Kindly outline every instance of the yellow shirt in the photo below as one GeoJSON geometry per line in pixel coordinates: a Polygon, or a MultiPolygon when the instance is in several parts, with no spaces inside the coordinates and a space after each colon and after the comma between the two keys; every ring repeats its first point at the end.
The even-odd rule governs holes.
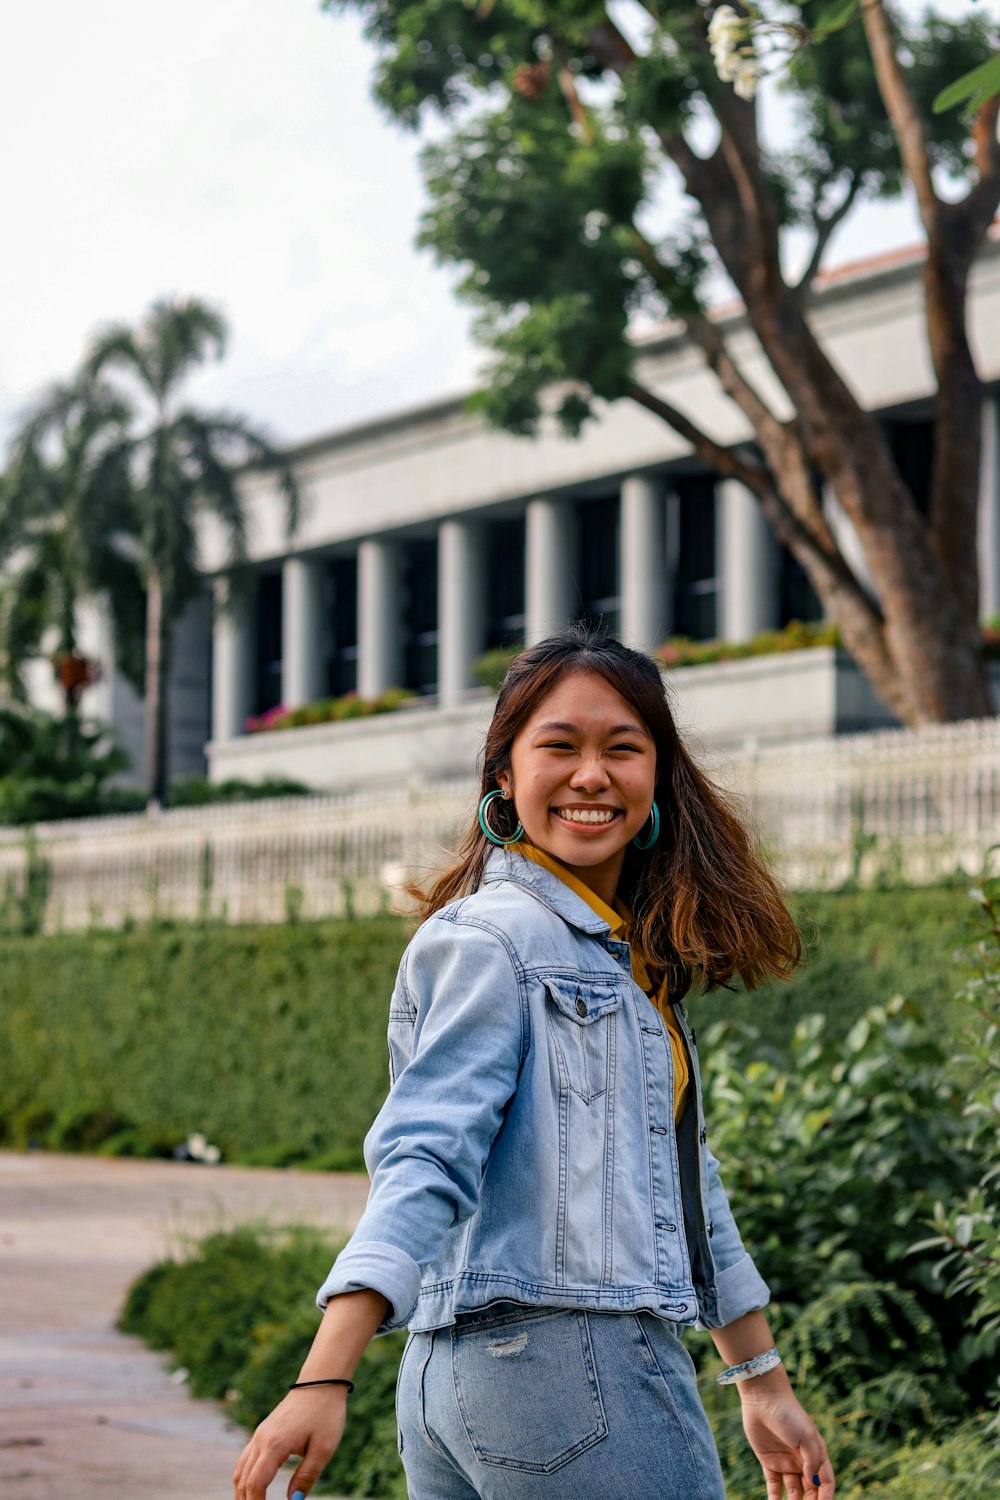
{"type": "Polygon", "coordinates": [[[560,879],[602,919],[608,923],[612,937],[630,943],[632,972],[634,980],[650,998],[665,1022],[673,1056],[674,1088],[674,1118],[676,1124],[682,1116],[690,1081],[689,1061],[683,1036],[677,1024],[663,984],[655,994],[640,948],[631,940],[632,916],[623,903],[617,902],[614,908],[610,907],[568,869],[547,853],[526,842],[519,842],[510,846],[513,850],[543,867],[560,879]]]}

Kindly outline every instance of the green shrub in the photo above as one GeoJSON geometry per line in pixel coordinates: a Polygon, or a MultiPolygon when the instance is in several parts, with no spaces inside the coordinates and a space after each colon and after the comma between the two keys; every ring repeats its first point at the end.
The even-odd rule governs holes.
{"type": "Polygon", "coordinates": [[[706,1108],[713,1149],[725,1165],[725,1179],[742,1232],[773,1290],[775,1329],[787,1361],[806,1383],[820,1378],[828,1398],[855,1401],[867,1390],[888,1431],[905,1431],[915,1402],[947,1417],[986,1397],[986,1369],[966,1338],[969,1303],[947,1298],[930,1251],[909,1254],[938,1200],[972,1183],[977,1169],[963,1123],[964,1089],[950,1068],[949,1043],[912,1003],[897,998],[858,1021],[844,1040],[828,1038],[822,1016],[810,1017],[797,1027],[788,1063],[764,1057],[751,1034],[723,1026],[708,1037],[706,1108]]]}
{"type": "Polygon", "coordinates": [[[498,691],[513,661],[523,648],[522,644],[492,649],[481,654],[473,664],[473,674],[478,684],[495,692],[498,691]]]}
{"type": "Polygon", "coordinates": [[[362,1170],[361,1141],[387,1089],[386,1016],[407,927],[398,917],[254,928],[213,926],[7,939],[0,972],[0,1140],[17,1148],[33,1144],[94,1150],[100,1133],[88,1126],[86,1140],[54,1122],[105,1118],[107,1142],[116,1140],[125,1154],[161,1154],[199,1131],[221,1147],[225,1159],[288,1163],[314,1159],[342,1170],[362,1170]]]}
{"type": "Polygon", "coordinates": [[[128,767],[128,757],[110,741],[106,726],[56,717],[37,709],[21,710],[0,707],[0,824],[25,825],[45,820],[91,816],[112,812],[135,811],[145,800],[140,792],[108,783],[128,767]]]}
{"type": "MultiPolygon", "coordinates": [[[[200,1242],[192,1255],[153,1267],[131,1287],[118,1323],[122,1331],[138,1334],[155,1348],[168,1351],[176,1365],[185,1369],[194,1395],[222,1399],[236,1384],[241,1370],[254,1349],[256,1329],[283,1321],[296,1306],[309,1305],[340,1247],[314,1230],[280,1231],[251,1226],[213,1233],[200,1242]]],[[[313,1329],[319,1319],[313,1310],[313,1329]]]]}
{"type": "MultiPolygon", "coordinates": [[[[224,1399],[234,1419],[251,1431],[283,1397],[300,1368],[319,1323],[314,1297],[343,1241],[310,1229],[273,1229],[245,1226],[209,1235],[183,1257],[156,1264],[131,1285],[118,1327],[169,1353],[174,1364],[186,1370],[189,1387],[195,1395],[224,1399]]],[[[405,1486],[396,1450],[394,1389],[404,1335],[390,1335],[373,1341],[360,1362],[345,1436],[317,1491],[361,1495],[377,1500],[405,1500],[405,1486]]]]}
{"type": "MultiPolygon", "coordinates": [[[[362,1139],[387,1089],[386,1024],[389,997],[408,930],[403,919],[384,917],[264,927],[205,925],[4,939],[0,978],[0,1143],[71,1146],[49,1133],[57,1115],[107,1115],[110,1134],[100,1149],[132,1155],[167,1154],[194,1131],[203,1132],[223,1149],[224,1158],[269,1165],[320,1164],[331,1170],[360,1170],[362,1139]]],[[[749,996],[722,991],[691,1002],[692,1018],[701,1029],[720,1017],[753,1028],[775,1057],[788,1057],[796,1022],[804,1015],[821,1010],[831,1045],[880,997],[899,991],[935,1008],[943,1026],[960,1010],[939,1001],[953,981],[950,949],[962,936],[961,900],[953,890],[933,888],[817,895],[795,900],[811,949],[809,962],[788,985],[773,984],[749,996]]]]}
{"type": "Polygon", "coordinates": [[[257,782],[249,782],[235,778],[230,778],[220,782],[211,782],[205,776],[192,774],[188,776],[175,778],[170,784],[167,802],[170,807],[200,806],[294,796],[311,795],[312,788],[292,778],[272,776],[257,782]]]}

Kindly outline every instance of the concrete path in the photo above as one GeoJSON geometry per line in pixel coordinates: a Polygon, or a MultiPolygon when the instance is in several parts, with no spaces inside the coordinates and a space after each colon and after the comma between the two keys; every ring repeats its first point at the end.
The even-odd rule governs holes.
{"type": "MultiPolygon", "coordinates": [[[[212,1403],[194,1401],[169,1375],[165,1362],[138,1341],[115,1333],[114,1322],[130,1280],[174,1245],[180,1235],[196,1234],[252,1217],[353,1227],[365,1203],[367,1180],[354,1176],[0,1152],[0,1495],[5,1500],[122,1500],[137,1494],[155,1500],[231,1500],[230,1474],[244,1437],[212,1403]]],[[[288,1475],[277,1478],[268,1495],[284,1496],[288,1475]]]]}

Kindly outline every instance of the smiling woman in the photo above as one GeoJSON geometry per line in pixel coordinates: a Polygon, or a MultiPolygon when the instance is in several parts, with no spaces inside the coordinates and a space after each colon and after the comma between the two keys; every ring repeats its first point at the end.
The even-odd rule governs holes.
{"type": "Polygon", "coordinates": [[[501,688],[486,743],[479,811],[454,864],[422,898],[423,922],[404,955],[389,1009],[390,1093],[364,1144],[372,1185],[366,1213],[318,1293],[325,1316],[295,1386],[251,1438],[235,1469],[237,1500],[260,1500],[280,1463],[292,1452],[303,1456],[289,1491],[304,1496],[341,1440],[350,1375],[373,1334],[408,1327],[397,1389],[399,1445],[411,1500],[628,1500],[652,1492],[662,1500],[724,1500],[721,1470],[680,1330],[694,1324],[709,1330],[743,1399],[743,1425],[764,1472],[769,1500],[832,1500],[835,1482],[822,1438],[794,1395],[763,1315],[769,1291],[742,1242],[706,1138],[696,1044],[681,999],[695,980],[708,990],[739,974],[748,987],[793,971],[801,955],[794,924],[748,830],[697,768],[679,739],[654,661],[584,627],[539,643],[516,658],[501,688]]]}

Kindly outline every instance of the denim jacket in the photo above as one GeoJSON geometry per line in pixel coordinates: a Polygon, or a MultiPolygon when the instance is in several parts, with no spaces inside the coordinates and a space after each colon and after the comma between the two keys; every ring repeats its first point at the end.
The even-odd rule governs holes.
{"type": "Polygon", "coordinates": [[[769,1291],[743,1246],[705,1135],[696,1044],[682,1007],[676,1007],[692,1062],[692,1088],[681,1121],[674,1129],[672,1053],[661,1016],[631,975],[629,948],[557,876],[508,849],[491,853],[481,890],[438,911],[420,927],[404,954],[389,1009],[390,1092],[365,1141],[365,1158],[372,1181],[366,1211],[317,1296],[321,1308],[335,1293],[376,1288],[392,1305],[383,1329],[429,1330],[498,1301],[614,1312],[649,1311],[675,1323],[716,1328],[768,1303],[769,1291]]]}

